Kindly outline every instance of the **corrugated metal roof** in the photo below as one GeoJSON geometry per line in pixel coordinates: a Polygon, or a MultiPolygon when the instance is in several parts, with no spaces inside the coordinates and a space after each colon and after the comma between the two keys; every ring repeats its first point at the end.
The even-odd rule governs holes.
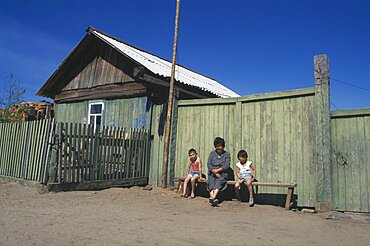
{"type": "MultiPolygon", "coordinates": [[[[152,72],[161,76],[167,77],[171,77],[171,62],[165,60],[149,53],[138,49],[134,47],[115,39],[108,36],[96,30],[92,30],[92,33],[103,40],[107,43],[116,48],[137,62],[141,64],[145,67],[152,72]]],[[[239,97],[239,95],[216,81],[198,73],[194,72],[179,65],[176,65],[175,72],[175,79],[181,83],[197,87],[205,91],[207,91],[224,98],[231,97],[239,97]]]]}

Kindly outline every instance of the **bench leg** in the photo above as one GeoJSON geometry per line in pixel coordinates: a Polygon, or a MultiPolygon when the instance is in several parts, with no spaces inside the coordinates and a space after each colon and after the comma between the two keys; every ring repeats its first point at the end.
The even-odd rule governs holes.
{"type": "Polygon", "coordinates": [[[183,194],[184,188],[184,181],[180,181],[178,182],[177,193],[179,194],[183,194]]]}
{"type": "Polygon", "coordinates": [[[285,210],[289,210],[291,201],[292,200],[292,196],[294,191],[294,188],[288,188],[288,191],[286,199],[285,210]]]}

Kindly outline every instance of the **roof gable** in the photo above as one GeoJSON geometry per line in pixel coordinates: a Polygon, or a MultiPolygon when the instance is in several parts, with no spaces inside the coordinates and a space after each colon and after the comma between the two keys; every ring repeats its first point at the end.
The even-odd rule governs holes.
{"type": "MultiPolygon", "coordinates": [[[[165,77],[171,77],[171,62],[127,44],[127,43],[117,39],[102,32],[91,28],[91,32],[102,40],[131,58],[155,74],[165,77]]],[[[175,70],[175,79],[181,83],[188,85],[197,87],[202,90],[210,92],[218,96],[223,97],[239,97],[239,95],[226,87],[215,80],[190,70],[180,65],[176,65],[175,70]]]]}
{"type": "MultiPolygon", "coordinates": [[[[37,92],[37,95],[52,97],[58,93],[63,89],[75,89],[80,88],[76,76],[79,76],[77,72],[71,74],[71,69],[75,70],[76,65],[81,63],[81,61],[76,61],[77,57],[83,57],[83,61],[88,61],[87,66],[93,61],[95,48],[91,50],[92,43],[101,42],[107,47],[110,47],[123,57],[127,58],[152,73],[165,78],[171,78],[171,62],[137,48],[127,43],[101,31],[90,27],[87,34],[75,48],[64,60],[57,69],[37,92]]],[[[176,65],[175,72],[175,80],[179,83],[189,87],[209,93],[221,97],[239,97],[239,95],[221,84],[215,80],[198,73],[179,65],[176,65]]],[[[94,84],[97,82],[94,79],[94,84]]]]}

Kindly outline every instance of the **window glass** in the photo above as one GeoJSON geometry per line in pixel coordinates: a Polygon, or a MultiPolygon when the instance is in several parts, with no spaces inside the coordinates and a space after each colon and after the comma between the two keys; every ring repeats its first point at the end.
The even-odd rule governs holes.
{"type": "Polygon", "coordinates": [[[93,114],[101,114],[102,112],[102,104],[91,104],[91,106],[90,113],[93,114]]]}
{"type": "Polygon", "coordinates": [[[96,125],[101,125],[101,116],[96,116],[96,125]]]}

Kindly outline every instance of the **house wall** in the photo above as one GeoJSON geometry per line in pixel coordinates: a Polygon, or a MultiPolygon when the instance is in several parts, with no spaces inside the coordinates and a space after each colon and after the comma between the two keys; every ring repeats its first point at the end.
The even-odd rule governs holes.
{"type": "Polygon", "coordinates": [[[84,123],[88,123],[88,115],[89,103],[100,101],[104,102],[104,110],[102,123],[108,126],[134,128],[149,128],[150,126],[151,113],[152,105],[150,101],[147,97],[138,97],[136,98],[117,99],[109,100],[92,100],[80,102],[57,104],[56,115],[56,120],[59,122],[84,123]]]}
{"type": "Polygon", "coordinates": [[[56,121],[59,122],[80,123],[87,123],[88,111],[88,100],[83,102],[66,103],[56,104],[55,117],[56,121]]]}

